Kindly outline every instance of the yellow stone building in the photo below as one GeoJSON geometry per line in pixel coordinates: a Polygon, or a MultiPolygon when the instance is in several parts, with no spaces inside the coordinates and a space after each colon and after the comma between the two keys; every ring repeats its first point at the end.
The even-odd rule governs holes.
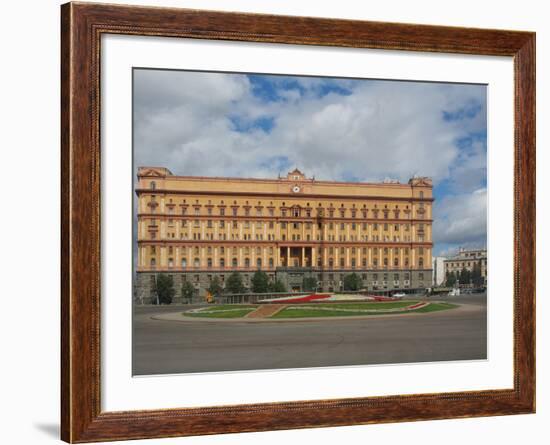
{"type": "Polygon", "coordinates": [[[356,272],[361,278],[365,289],[377,291],[430,287],[432,270],[432,180],[424,177],[414,177],[404,184],[393,181],[378,183],[336,182],[308,178],[297,169],[282,177],[271,179],[183,176],[176,176],[164,167],[139,167],[137,175],[137,266],[136,297],[144,302],[151,298],[155,275],[161,272],[173,275],[177,291],[183,281],[191,281],[202,296],[214,276],[218,276],[223,283],[232,271],[241,272],[247,287],[254,272],[259,269],[265,271],[270,278],[282,280],[289,290],[300,291],[305,277],[315,277],[319,291],[341,291],[345,274],[356,272]]]}

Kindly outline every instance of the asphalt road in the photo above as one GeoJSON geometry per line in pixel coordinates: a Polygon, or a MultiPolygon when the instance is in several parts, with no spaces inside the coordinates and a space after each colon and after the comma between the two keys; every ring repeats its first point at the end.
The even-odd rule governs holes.
{"type": "Polygon", "coordinates": [[[370,364],[382,364],[439,361],[485,359],[487,355],[487,308],[485,295],[436,298],[475,306],[474,310],[462,311],[457,309],[414,316],[383,318],[372,317],[358,320],[330,320],[297,322],[255,323],[236,322],[224,323],[194,321],[190,322],[164,321],[151,319],[155,314],[186,310],[192,306],[178,307],[136,307],[134,311],[133,364],[133,375],[292,368],[370,364]]]}

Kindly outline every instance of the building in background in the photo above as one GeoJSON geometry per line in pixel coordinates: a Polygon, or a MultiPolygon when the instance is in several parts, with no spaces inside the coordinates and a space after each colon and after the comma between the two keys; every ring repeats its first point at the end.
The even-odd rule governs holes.
{"type": "Polygon", "coordinates": [[[249,286],[253,273],[258,270],[266,272],[271,280],[281,280],[290,291],[302,291],[304,278],[315,278],[319,291],[341,291],[345,274],[356,272],[367,290],[385,290],[423,288],[432,286],[432,180],[424,177],[416,177],[403,184],[393,181],[370,183],[324,181],[306,177],[298,168],[283,177],[273,179],[179,176],[173,175],[167,168],[139,167],[135,186],[137,198],[137,233],[136,298],[141,301],[151,301],[155,277],[160,272],[173,275],[176,289],[185,281],[191,282],[202,296],[215,276],[223,283],[233,271],[242,273],[245,286],[249,286]]]}
{"type": "MultiPolygon", "coordinates": [[[[473,273],[475,268],[478,268],[480,275],[482,279],[482,283],[478,283],[487,286],[487,249],[475,249],[467,250],[461,247],[458,254],[452,257],[448,258],[444,261],[445,267],[445,274],[450,273],[456,274],[461,274],[463,270],[473,273]]],[[[467,285],[471,283],[459,283],[463,285],[467,285]]]]}
{"type": "Polygon", "coordinates": [[[436,287],[444,285],[446,278],[444,260],[445,262],[446,258],[441,256],[437,256],[432,258],[433,282],[433,286],[436,287]]]}

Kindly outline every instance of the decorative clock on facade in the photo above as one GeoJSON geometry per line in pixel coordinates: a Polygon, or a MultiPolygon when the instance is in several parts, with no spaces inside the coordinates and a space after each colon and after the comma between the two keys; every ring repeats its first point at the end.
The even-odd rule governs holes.
{"type": "Polygon", "coordinates": [[[300,186],[296,185],[292,188],[292,190],[295,194],[296,193],[300,192],[301,189],[300,186]]]}

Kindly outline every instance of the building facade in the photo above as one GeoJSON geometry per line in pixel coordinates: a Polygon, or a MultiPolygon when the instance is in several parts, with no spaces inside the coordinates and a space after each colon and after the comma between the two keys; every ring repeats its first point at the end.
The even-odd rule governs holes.
{"type": "Polygon", "coordinates": [[[446,258],[441,256],[434,257],[432,259],[433,281],[433,286],[435,287],[440,286],[445,284],[446,277],[445,268],[445,263],[446,258]]]}
{"type": "MultiPolygon", "coordinates": [[[[460,273],[464,268],[470,272],[473,271],[475,265],[480,265],[481,276],[484,280],[484,284],[487,285],[487,249],[478,249],[468,250],[461,248],[458,253],[458,254],[452,257],[445,259],[444,264],[445,270],[445,274],[450,273],[460,273]]],[[[470,284],[468,283],[460,283],[463,284],[470,284]]]]}
{"type": "Polygon", "coordinates": [[[290,291],[300,291],[305,277],[315,277],[319,291],[341,291],[344,275],[354,272],[360,275],[366,290],[381,290],[421,288],[432,286],[432,181],[428,178],[412,178],[406,185],[395,182],[366,183],[322,181],[307,177],[297,169],[282,177],[271,179],[175,176],[167,168],[139,167],[137,177],[137,259],[135,296],[145,303],[152,299],[156,273],[168,273],[174,277],[177,298],[183,281],[191,281],[201,296],[215,275],[223,283],[233,271],[242,272],[245,286],[249,286],[251,277],[256,270],[265,271],[271,280],[280,279],[290,291]]]}

